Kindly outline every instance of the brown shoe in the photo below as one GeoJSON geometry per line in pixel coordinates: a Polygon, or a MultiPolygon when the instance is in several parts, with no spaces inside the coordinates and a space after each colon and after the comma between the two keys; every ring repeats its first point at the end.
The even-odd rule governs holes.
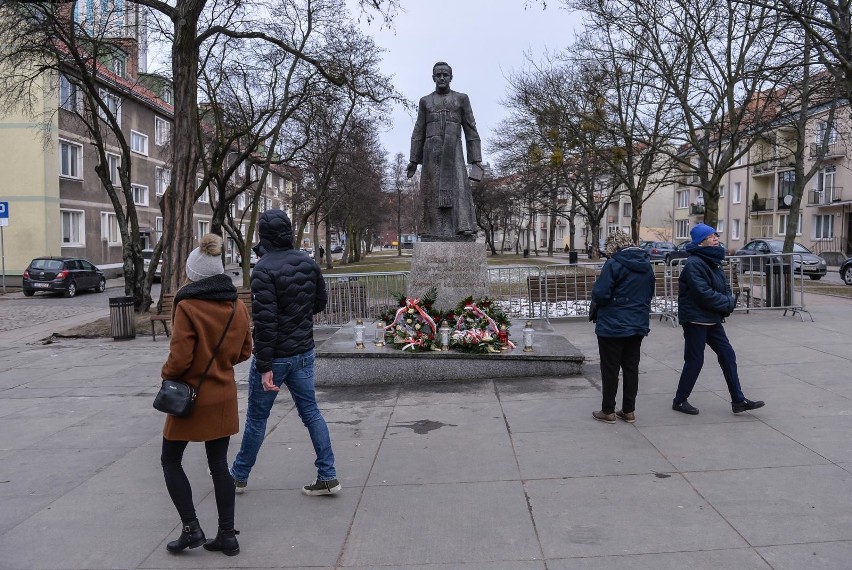
{"type": "Polygon", "coordinates": [[[606,414],[601,411],[593,411],[593,418],[599,421],[610,424],[616,424],[616,416],[614,413],[606,414]]]}
{"type": "Polygon", "coordinates": [[[631,424],[635,422],[635,413],[633,412],[626,413],[621,410],[617,410],[615,413],[616,416],[626,422],[631,424]]]}

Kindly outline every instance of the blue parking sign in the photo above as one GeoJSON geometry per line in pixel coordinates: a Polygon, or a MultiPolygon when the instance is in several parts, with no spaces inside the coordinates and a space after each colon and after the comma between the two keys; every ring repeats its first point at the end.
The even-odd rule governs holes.
{"type": "Polygon", "coordinates": [[[8,202],[0,202],[0,226],[8,226],[9,218],[9,211],[8,202]]]}

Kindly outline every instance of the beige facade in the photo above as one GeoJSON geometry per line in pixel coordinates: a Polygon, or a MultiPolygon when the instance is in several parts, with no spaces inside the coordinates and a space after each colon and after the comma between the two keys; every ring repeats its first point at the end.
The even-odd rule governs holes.
{"type": "MultiPolygon", "coordinates": [[[[33,256],[32,251],[39,255],[61,255],[59,210],[60,194],[57,173],[57,147],[50,142],[57,131],[56,115],[50,111],[54,101],[42,100],[40,114],[35,118],[18,113],[12,113],[5,116],[0,124],[0,169],[4,181],[0,199],[9,203],[9,224],[3,230],[6,275],[21,275],[33,256]]],[[[39,92],[49,86],[49,78],[42,78],[39,92]]]]}

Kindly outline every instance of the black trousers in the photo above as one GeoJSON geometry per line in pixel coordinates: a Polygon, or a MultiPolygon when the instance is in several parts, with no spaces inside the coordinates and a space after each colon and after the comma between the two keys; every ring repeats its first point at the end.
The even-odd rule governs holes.
{"type": "MultiPolygon", "coordinates": [[[[219,521],[219,530],[234,530],[235,492],[234,482],[228,470],[227,455],[230,437],[222,438],[205,442],[208,464],[212,476],[219,521]]],[[[161,462],[168,491],[183,523],[187,523],[197,518],[193,500],[191,487],[182,465],[182,458],[188,442],[169,440],[163,438],[161,462]]]]}
{"type": "Polygon", "coordinates": [[[644,337],[640,335],[626,337],[604,337],[598,336],[598,341],[602,382],[602,401],[601,412],[608,414],[614,413],[618,388],[618,381],[619,369],[623,374],[623,384],[622,409],[625,413],[634,412],[636,397],[638,390],[638,380],[641,344],[644,337]]]}

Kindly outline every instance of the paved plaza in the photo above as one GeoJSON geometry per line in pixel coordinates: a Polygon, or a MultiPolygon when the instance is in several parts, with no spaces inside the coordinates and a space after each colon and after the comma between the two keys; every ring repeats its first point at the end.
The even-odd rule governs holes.
{"type": "MultiPolygon", "coordinates": [[[[681,366],[682,330],[654,320],[643,350],[636,424],[606,425],[593,420],[590,413],[601,406],[594,325],[583,320],[553,322],[553,327],[584,352],[588,359],[582,376],[320,389],[319,398],[331,431],[343,492],[333,497],[305,497],[298,490],[315,476],[311,444],[289,398],[281,397],[270,420],[268,437],[245,494],[237,496],[236,520],[242,552],[234,559],[199,549],[172,556],[164,548],[179,532],[177,515],[167,495],[159,462],[162,416],[150,407],[168,345],[142,335],[131,341],[63,339],[45,345],[36,341],[82,315],[76,312],[37,326],[31,322],[0,330],[0,569],[367,568],[410,570],[589,570],[618,567],[648,569],[850,569],[852,560],[852,300],[812,295],[805,300],[815,322],[774,311],[732,315],[726,327],[737,351],[745,395],[768,403],[756,412],[732,415],[723,378],[711,352],[691,402],[702,410],[699,416],[686,416],[669,409],[681,366]]],[[[185,461],[203,529],[211,536],[216,532],[215,504],[201,444],[190,445],[185,461]]],[[[238,367],[241,417],[245,414],[247,365],[238,367]]],[[[0,298],[0,313],[4,322],[17,302],[0,298]]],[[[100,316],[105,309],[92,309],[89,318],[100,316]]]]}

